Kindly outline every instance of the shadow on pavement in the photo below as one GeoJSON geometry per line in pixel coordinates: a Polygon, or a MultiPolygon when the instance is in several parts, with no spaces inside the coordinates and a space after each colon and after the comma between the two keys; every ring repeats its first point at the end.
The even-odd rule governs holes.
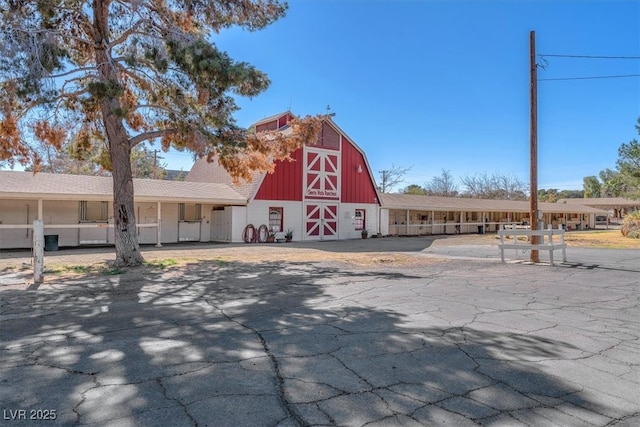
{"type": "MultiPolygon", "coordinates": [[[[455,239],[459,237],[465,237],[465,235],[436,235],[432,236],[372,238],[367,239],[335,240],[308,242],[301,242],[261,244],[231,243],[214,243],[187,242],[171,244],[165,244],[159,248],[152,245],[141,245],[141,252],[148,253],[167,251],[187,251],[212,249],[217,250],[223,250],[227,248],[267,249],[271,248],[295,250],[297,248],[313,249],[331,252],[395,252],[418,252],[430,247],[437,240],[455,239]]],[[[82,247],[65,247],[58,250],[45,252],[45,259],[49,257],[80,256],[87,254],[105,254],[105,260],[111,260],[115,258],[113,246],[84,246],[82,247]]],[[[23,249],[8,250],[4,248],[0,253],[0,259],[22,259],[31,257],[31,251],[23,249]]]]}
{"type": "Polygon", "coordinates": [[[437,423],[498,425],[533,422],[540,410],[560,412],[561,406],[588,417],[606,411],[581,393],[581,388],[544,373],[532,362],[561,356],[571,345],[533,335],[507,334],[462,327],[441,328],[407,319],[405,314],[360,303],[359,298],[367,293],[372,281],[385,281],[390,286],[415,277],[397,273],[345,271],[302,263],[279,265],[204,261],[170,269],[137,268],[115,276],[93,275],[71,279],[54,288],[35,292],[8,290],[2,292],[1,399],[3,408],[56,410],[56,423],[70,424],[262,426],[266,425],[363,425],[369,423],[415,425],[432,425],[437,423]]]}
{"type": "Polygon", "coordinates": [[[580,269],[593,270],[599,269],[606,270],[626,272],[636,272],[640,273],[640,269],[636,269],[620,267],[607,266],[599,264],[595,264],[574,262],[563,262],[561,265],[565,267],[572,268],[580,269]]]}

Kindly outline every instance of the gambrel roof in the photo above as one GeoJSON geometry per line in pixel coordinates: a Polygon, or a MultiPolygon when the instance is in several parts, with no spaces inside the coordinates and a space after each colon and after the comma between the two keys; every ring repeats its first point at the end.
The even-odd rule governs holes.
{"type": "MultiPolygon", "coordinates": [[[[219,163],[215,157],[210,163],[206,159],[202,158],[196,161],[185,179],[187,182],[198,182],[221,183],[228,185],[244,197],[250,200],[257,194],[268,172],[254,172],[251,180],[247,182],[242,180],[237,183],[234,182],[231,176],[219,163]]],[[[364,152],[330,117],[326,117],[323,121],[326,125],[330,126],[337,134],[342,136],[346,140],[362,155],[364,163],[362,166],[363,170],[369,175],[372,183],[376,183],[364,152]]],[[[253,124],[252,127],[271,122],[279,119],[286,115],[293,116],[291,112],[283,112],[278,114],[267,117],[253,124]]],[[[291,127],[285,126],[280,128],[280,132],[286,133],[291,132],[291,127]]],[[[374,191],[377,191],[374,186],[374,191]]]]}

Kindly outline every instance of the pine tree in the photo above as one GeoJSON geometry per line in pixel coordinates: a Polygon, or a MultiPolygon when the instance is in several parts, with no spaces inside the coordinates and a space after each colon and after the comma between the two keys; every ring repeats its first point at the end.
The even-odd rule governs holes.
{"type": "Polygon", "coordinates": [[[143,262],[137,241],[131,163],[131,150],[142,142],[159,140],[163,149],[190,150],[200,157],[218,158],[234,177],[247,178],[254,169],[265,170],[272,168],[273,160],[287,158],[290,152],[316,136],[319,118],[309,118],[293,121],[291,135],[253,133],[238,126],[232,115],[238,109],[231,94],[253,97],[264,91],[270,83],[267,76],[249,64],[235,61],[211,41],[213,35],[226,28],[238,26],[251,31],[263,28],[285,15],[287,5],[276,0],[188,0],[173,2],[158,0],[113,1],[109,0],[0,0],[0,98],[3,102],[0,114],[0,162],[20,163],[38,168],[42,161],[33,147],[34,141],[42,141],[57,149],[70,143],[78,153],[89,150],[98,143],[107,147],[113,180],[116,265],[137,265],[143,262]]]}

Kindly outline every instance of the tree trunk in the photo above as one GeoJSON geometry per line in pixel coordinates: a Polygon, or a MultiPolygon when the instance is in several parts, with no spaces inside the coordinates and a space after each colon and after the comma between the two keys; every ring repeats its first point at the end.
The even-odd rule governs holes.
{"type": "Polygon", "coordinates": [[[134,194],[130,156],[131,148],[121,114],[123,110],[118,97],[118,75],[108,49],[109,37],[109,29],[108,14],[109,0],[93,0],[95,53],[100,81],[112,89],[105,92],[100,100],[100,108],[108,142],[112,169],[114,208],[113,214],[116,256],[114,266],[133,266],[142,264],[144,260],[139,249],[134,204],[134,194]]]}
{"type": "Polygon", "coordinates": [[[142,264],[144,260],[140,252],[137,234],[134,200],[134,193],[130,157],[131,151],[125,130],[120,119],[111,112],[103,110],[104,122],[109,141],[109,147],[112,169],[114,204],[114,230],[116,255],[115,266],[133,266],[142,264]]]}

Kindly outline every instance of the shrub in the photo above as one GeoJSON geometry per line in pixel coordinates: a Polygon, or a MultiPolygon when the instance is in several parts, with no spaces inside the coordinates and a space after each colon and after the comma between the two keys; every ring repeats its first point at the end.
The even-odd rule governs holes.
{"type": "Polygon", "coordinates": [[[640,211],[635,211],[626,215],[623,221],[622,225],[621,232],[623,236],[636,239],[640,238],[640,211]]]}

